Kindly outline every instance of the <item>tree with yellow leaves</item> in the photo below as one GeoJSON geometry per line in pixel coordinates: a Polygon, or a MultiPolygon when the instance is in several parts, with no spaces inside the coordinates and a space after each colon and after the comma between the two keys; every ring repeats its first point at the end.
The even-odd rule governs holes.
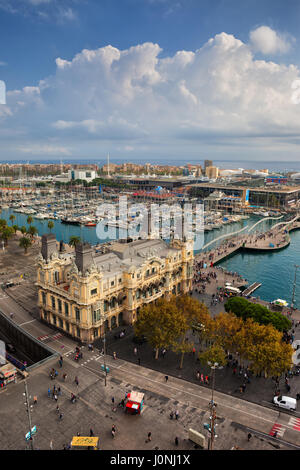
{"type": "Polygon", "coordinates": [[[159,349],[163,347],[167,348],[172,347],[178,342],[178,338],[182,337],[188,328],[187,320],[183,313],[178,310],[174,304],[174,302],[167,301],[166,299],[158,299],[157,302],[150,305],[146,305],[142,307],[137,321],[134,326],[134,331],[137,336],[141,336],[144,335],[149,343],[156,349],[155,359],[158,359],[159,349]]]}
{"type": "Polygon", "coordinates": [[[196,328],[200,326],[203,331],[208,331],[211,320],[209,312],[207,308],[204,304],[193,298],[187,295],[182,295],[184,296],[172,297],[169,301],[174,304],[174,308],[177,308],[184,316],[186,320],[186,329],[176,343],[172,347],[173,351],[181,354],[179,369],[183,368],[183,362],[185,353],[191,352],[195,344],[187,338],[187,332],[195,327],[196,328]]]}

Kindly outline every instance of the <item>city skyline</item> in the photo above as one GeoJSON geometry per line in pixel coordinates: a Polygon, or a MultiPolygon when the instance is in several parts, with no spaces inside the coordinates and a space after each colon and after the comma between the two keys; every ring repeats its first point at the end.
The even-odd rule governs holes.
{"type": "Polygon", "coordinates": [[[296,25],[300,9],[295,1],[290,0],[284,8],[281,2],[243,2],[243,6],[234,1],[225,2],[217,0],[210,5],[205,2],[157,0],[132,0],[104,2],[64,0],[60,2],[53,0],[0,1],[0,36],[5,46],[0,56],[0,79],[6,82],[6,104],[0,105],[0,161],[29,160],[104,160],[109,151],[112,161],[164,161],[176,165],[182,162],[200,162],[207,158],[220,162],[232,161],[243,167],[263,163],[287,162],[288,166],[299,161],[299,102],[300,66],[297,51],[299,36],[296,25]],[[12,28],[17,32],[16,37],[11,37],[12,28]],[[19,47],[21,38],[24,48],[19,47]]]}

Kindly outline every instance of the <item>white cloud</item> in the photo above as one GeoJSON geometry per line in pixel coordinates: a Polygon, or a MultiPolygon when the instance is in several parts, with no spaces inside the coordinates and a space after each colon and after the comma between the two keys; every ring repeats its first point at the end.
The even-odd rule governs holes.
{"type": "MultiPolygon", "coordinates": [[[[257,148],[265,155],[273,156],[278,151],[298,159],[300,124],[298,117],[300,108],[292,102],[292,83],[300,77],[299,69],[294,65],[287,66],[270,61],[255,60],[250,46],[229,34],[221,33],[210,39],[197,51],[179,51],[173,56],[160,58],[161,49],[158,44],[146,43],[124,50],[109,46],[93,50],[84,50],[74,56],[72,60],[57,58],[55,74],[40,81],[39,85],[9,92],[7,96],[6,112],[0,115],[0,127],[14,129],[17,134],[15,145],[17,150],[23,149],[46,149],[50,139],[57,139],[55,146],[51,145],[51,151],[61,153],[64,148],[73,155],[88,155],[92,158],[110,152],[130,151],[133,156],[140,157],[140,152],[145,152],[149,158],[157,154],[177,155],[200,154],[206,151],[219,152],[222,156],[231,152],[258,155],[257,148]],[[22,142],[26,130],[26,143],[22,142]]],[[[11,144],[2,139],[0,158],[11,144]]]]}
{"type": "Polygon", "coordinates": [[[36,145],[20,146],[18,149],[20,152],[28,154],[44,156],[42,155],[51,155],[62,154],[68,156],[72,155],[69,149],[64,147],[50,145],[44,144],[46,145],[36,145]]]}
{"type": "Polygon", "coordinates": [[[280,53],[284,53],[288,52],[291,47],[291,43],[289,39],[285,36],[278,33],[274,30],[267,26],[261,26],[250,32],[250,38],[251,44],[254,50],[261,53],[265,55],[272,55],[280,53]]]}

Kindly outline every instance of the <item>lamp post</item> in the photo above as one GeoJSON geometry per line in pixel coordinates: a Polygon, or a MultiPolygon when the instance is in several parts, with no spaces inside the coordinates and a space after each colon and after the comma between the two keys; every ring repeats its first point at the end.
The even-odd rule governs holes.
{"type": "Polygon", "coordinates": [[[104,320],[105,321],[107,317],[104,313],[102,316],[101,314],[101,318],[103,321],[103,333],[104,331],[103,340],[103,345],[104,357],[103,355],[104,363],[105,381],[105,387],[107,384],[107,376],[106,359],[106,333],[104,320]]]}
{"type": "Polygon", "coordinates": [[[298,265],[294,265],[295,269],[295,274],[294,278],[293,291],[292,298],[291,309],[294,309],[295,296],[296,282],[296,278],[297,270],[300,266],[298,265]]]}
{"type": "Polygon", "coordinates": [[[217,362],[211,363],[213,362],[208,361],[208,364],[212,370],[212,381],[211,396],[210,409],[211,413],[210,420],[210,430],[211,436],[209,440],[208,449],[209,450],[213,450],[214,438],[218,436],[215,433],[215,427],[217,426],[216,421],[217,417],[216,412],[216,405],[213,400],[214,396],[215,378],[215,370],[218,369],[222,369],[222,365],[221,367],[217,362]]]}
{"type": "Polygon", "coordinates": [[[31,407],[29,400],[30,398],[28,394],[27,382],[25,378],[24,384],[25,388],[25,393],[23,393],[23,396],[25,396],[25,402],[26,410],[28,418],[29,430],[30,436],[29,441],[30,439],[31,450],[34,450],[33,439],[32,430],[31,411],[31,407]]]}

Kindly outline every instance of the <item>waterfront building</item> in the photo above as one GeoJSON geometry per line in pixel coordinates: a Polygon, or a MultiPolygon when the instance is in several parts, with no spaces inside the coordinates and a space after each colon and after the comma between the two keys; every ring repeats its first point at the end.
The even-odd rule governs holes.
{"type": "Polygon", "coordinates": [[[68,171],[68,177],[70,181],[73,180],[84,180],[88,182],[90,182],[97,178],[97,173],[95,170],[89,169],[73,169],[68,171]]]}
{"type": "Polygon", "coordinates": [[[52,325],[67,334],[83,342],[91,342],[104,334],[104,328],[108,330],[123,324],[132,324],[136,321],[141,307],[161,297],[169,298],[172,294],[177,295],[189,292],[192,288],[193,268],[193,240],[173,240],[169,244],[160,239],[112,242],[98,252],[86,243],[77,245],[74,252],[67,252],[57,246],[57,242],[53,233],[42,236],[42,248],[38,263],[37,285],[38,289],[38,302],[41,320],[52,325]]]}
{"type": "Polygon", "coordinates": [[[205,175],[210,179],[217,179],[219,175],[219,169],[217,167],[213,166],[207,166],[205,169],[205,175]]]}
{"type": "Polygon", "coordinates": [[[273,209],[282,209],[286,210],[296,208],[300,199],[300,186],[290,187],[286,186],[272,187],[265,187],[237,186],[227,184],[227,185],[216,183],[198,183],[191,185],[190,195],[196,197],[207,198],[212,193],[216,191],[221,191],[227,196],[233,196],[243,198],[247,191],[249,205],[272,208],[273,209]]]}

